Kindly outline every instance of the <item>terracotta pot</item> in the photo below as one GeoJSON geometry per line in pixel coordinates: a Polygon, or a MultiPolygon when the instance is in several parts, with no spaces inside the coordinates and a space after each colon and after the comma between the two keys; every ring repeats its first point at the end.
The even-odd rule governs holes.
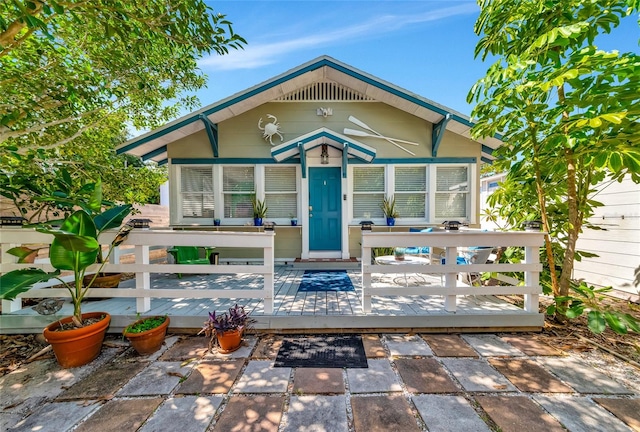
{"type": "Polygon", "coordinates": [[[60,365],[64,368],[71,368],[81,366],[86,364],[97,358],[100,353],[106,332],[111,320],[110,314],[104,312],[94,312],[82,314],[82,320],[105,317],[98,322],[81,328],[69,330],[55,331],[60,327],[60,323],[64,324],[71,322],[71,317],[64,318],[51,324],[44,329],[43,334],[47,342],[51,344],[57,360],[60,365]]]}
{"type": "Polygon", "coordinates": [[[217,333],[216,336],[218,341],[219,347],[219,352],[223,353],[227,353],[232,352],[236,350],[240,347],[242,339],[242,332],[239,328],[238,330],[229,330],[223,333],[217,333]]]}
{"type": "MultiPolygon", "coordinates": [[[[113,288],[118,287],[119,283],[121,279],[122,275],[121,273],[105,273],[97,276],[91,286],[93,288],[113,288]]],[[[87,286],[93,279],[94,275],[88,275],[83,277],[83,286],[87,286]]]]}
{"type": "MultiPolygon", "coordinates": [[[[164,322],[159,326],[143,332],[137,333],[125,332],[124,335],[129,341],[134,349],[141,355],[147,355],[156,352],[163,344],[170,321],[169,317],[167,315],[164,322]]],[[[132,324],[132,326],[149,318],[162,318],[158,316],[153,317],[146,317],[139,320],[132,324]]]]}

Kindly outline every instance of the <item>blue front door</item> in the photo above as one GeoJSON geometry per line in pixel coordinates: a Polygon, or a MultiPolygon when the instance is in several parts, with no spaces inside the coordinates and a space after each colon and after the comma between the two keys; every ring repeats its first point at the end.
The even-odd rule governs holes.
{"type": "Polygon", "coordinates": [[[331,167],[329,168],[309,168],[309,251],[341,251],[341,167],[331,167]]]}

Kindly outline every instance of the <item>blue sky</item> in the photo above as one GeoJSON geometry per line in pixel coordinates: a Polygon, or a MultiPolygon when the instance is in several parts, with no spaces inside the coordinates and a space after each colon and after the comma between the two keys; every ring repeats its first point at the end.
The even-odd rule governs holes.
{"type": "MultiPolygon", "coordinates": [[[[203,107],[259,83],[324,54],[467,115],[471,113],[472,107],[466,103],[466,95],[473,84],[481,77],[490,65],[472,57],[478,38],[472,30],[480,9],[475,0],[353,1],[328,0],[322,1],[243,1],[208,1],[215,12],[224,13],[233,24],[234,31],[247,39],[248,44],[245,49],[222,56],[213,55],[200,61],[199,66],[209,76],[208,87],[197,94],[203,107]]],[[[639,27],[635,16],[624,20],[620,26],[600,41],[600,48],[638,52],[639,27]]]]}

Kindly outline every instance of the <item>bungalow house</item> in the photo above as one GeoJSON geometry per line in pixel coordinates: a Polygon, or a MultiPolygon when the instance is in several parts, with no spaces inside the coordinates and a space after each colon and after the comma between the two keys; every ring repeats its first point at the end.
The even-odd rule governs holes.
{"type": "Polygon", "coordinates": [[[276,223],[275,258],[279,260],[322,258],[347,259],[360,256],[361,221],[372,221],[377,229],[407,231],[409,227],[438,225],[447,220],[456,220],[479,226],[480,192],[479,165],[492,160],[491,152],[502,143],[499,139],[489,138],[479,142],[470,138],[471,121],[468,117],[327,56],[321,56],[260,84],[203,108],[129,141],[118,148],[118,153],[128,153],[169,166],[170,224],[175,229],[262,230],[253,226],[252,197],[264,200],[268,209],[265,220],[276,223]],[[395,196],[399,216],[394,227],[387,228],[380,205],[385,197],[395,196]],[[294,217],[299,221],[295,227],[289,220],[294,217]],[[220,219],[220,226],[214,226],[214,219],[220,219]]]}

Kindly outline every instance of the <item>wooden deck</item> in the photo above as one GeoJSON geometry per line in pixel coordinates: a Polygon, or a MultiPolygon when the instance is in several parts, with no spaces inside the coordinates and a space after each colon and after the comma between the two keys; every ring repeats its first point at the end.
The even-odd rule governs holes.
{"type": "MultiPolygon", "coordinates": [[[[257,299],[151,298],[151,309],[143,315],[170,315],[172,331],[192,332],[200,327],[210,311],[223,311],[237,302],[245,307],[257,321],[256,330],[279,332],[327,332],[412,330],[449,332],[486,330],[491,329],[527,331],[540,329],[543,323],[543,314],[529,312],[492,296],[467,296],[459,298],[456,312],[445,312],[443,295],[372,297],[372,312],[364,314],[362,304],[362,276],[360,270],[346,270],[354,286],[355,291],[337,292],[299,292],[298,288],[305,270],[289,266],[276,266],[274,278],[274,312],[265,315],[263,302],[257,299]]],[[[171,274],[153,274],[151,280],[151,289],[242,290],[261,289],[264,284],[263,277],[253,274],[237,274],[185,275],[180,279],[171,274]]],[[[83,312],[106,311],[112,315],[111,332],[119,332],[136,317],[136,298],[113,298],[109,299],[93,299],[83,304],[83,312]]],[[[21,310],[0,315],[0,333],[36,333],[53,320],[51,316],[40,316],[29,307],[21,310]]],[[[398,286],[426,284],[440,285],[440,278],[424,275],[421,282],[411,275],[387,273],[374,276],[372,286],[398,286]]],[[[61,317],[72,314],[72,306],[68,301],[56,315],[61,317]]],[[[122,282],[121,287],[135,287],[135,280],[122,282]]]]}

